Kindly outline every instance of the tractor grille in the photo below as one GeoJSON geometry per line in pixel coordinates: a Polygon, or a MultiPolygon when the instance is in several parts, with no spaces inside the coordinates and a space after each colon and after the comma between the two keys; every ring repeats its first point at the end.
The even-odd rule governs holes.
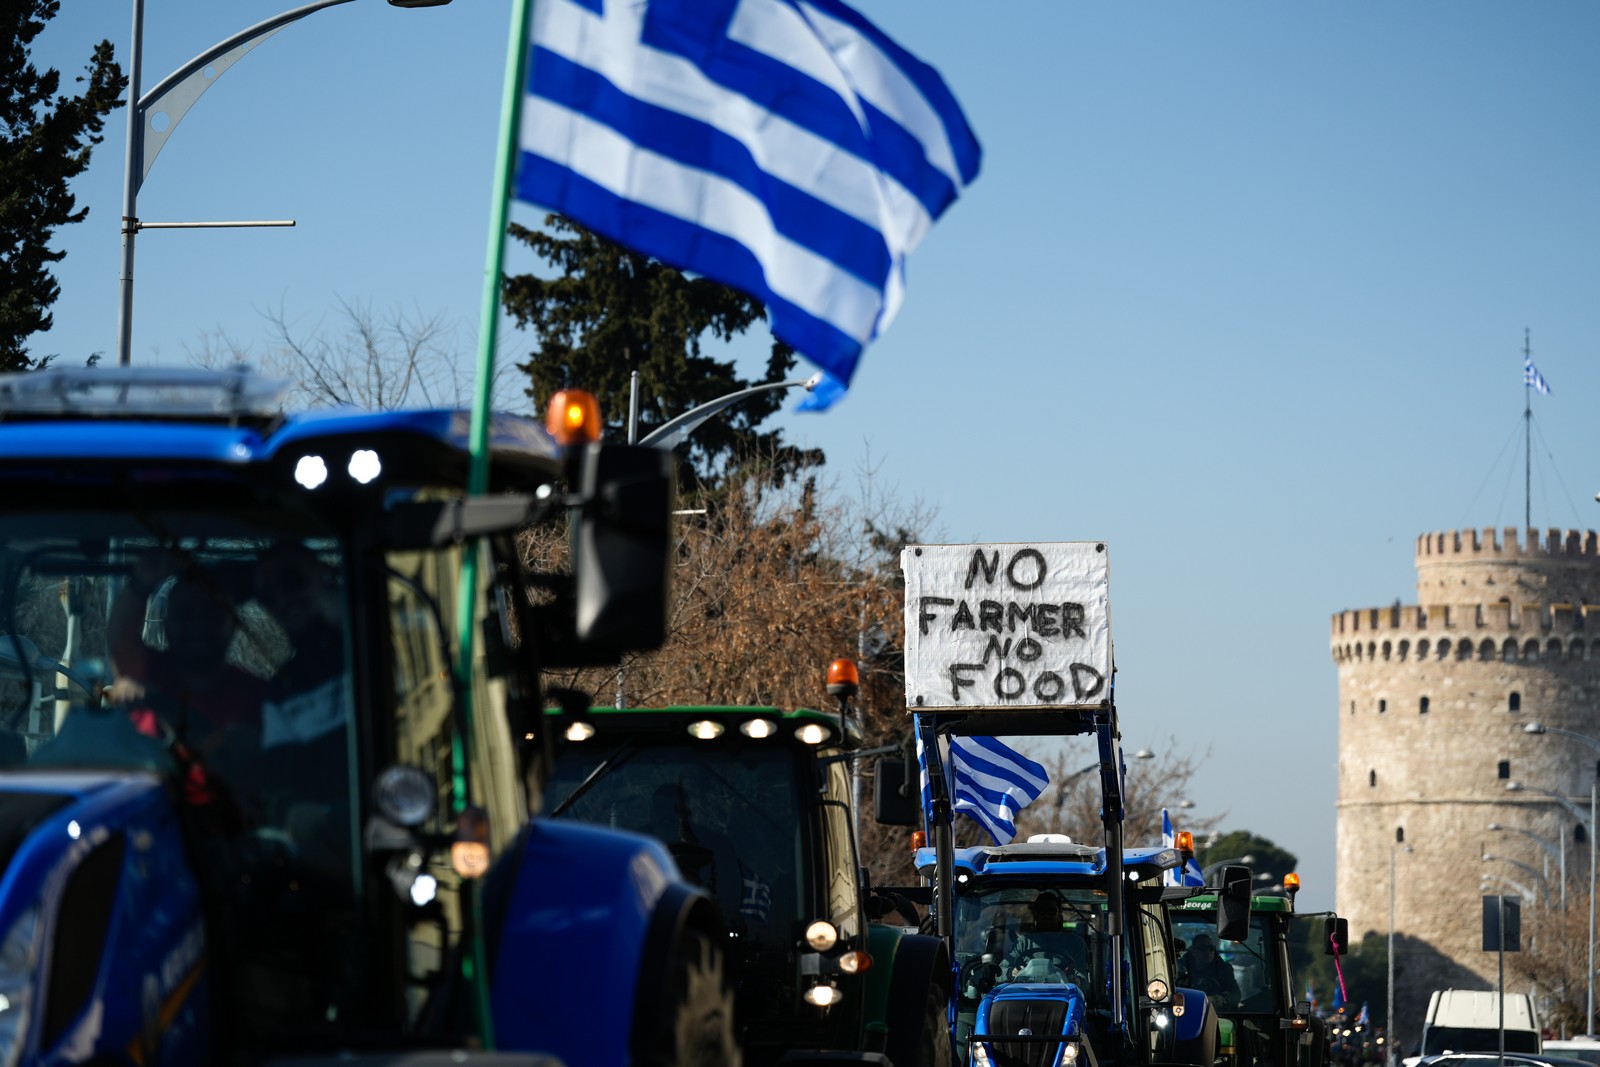
{"type": "MultiPolygon", "coordinates": [[[[1058,1035],[1062,1032],[1068,1005],[1060,1000],[1004,1000],[991,1005],[989,1021],[990,1031],[998,1035],[1018,1035],[1027,1030],[1034,1037],[1058,1035]]],[[[1052,1067],[1061,1047],[1057,1042],[1021,1041],[1002,1041],[989,1042],[996,1062],[1004,1067],[1052,1067]]]]}

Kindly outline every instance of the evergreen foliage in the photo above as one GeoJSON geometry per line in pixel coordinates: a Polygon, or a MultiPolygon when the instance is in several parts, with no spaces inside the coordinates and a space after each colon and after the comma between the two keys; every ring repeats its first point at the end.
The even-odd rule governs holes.
{"type": "Polygon", "coordinates": [[[88,167],[92,148],[100,143],[104,117],[122,104],[128,80],[114,61],[111,42],[103,40],[94,47],[91,60],[77,80],[85,88],[77,97],[60,93],[61,74],[54,69],[38,70],[31,61],[30,47],[59,9],[59,0],[0,0],[0,370],[24,370],[43,362],[28,357],[27,338],[52,326],[51,309],[61,290],[49,268],[66,254],[49,248],[56,228],[85,220],[89,208],[78,206],[67,184],[88,167]]]}
{"type": "MultiPolygon", "coordinates": [[[[763,304],[741,292],[704,278],[696,278],[601,237],[563,216],[549,215],[542,231],[512,224],[508,231],[553,267],[552,279],[531,274],[507,276],[503,289],[503,304],[519,327],[532,330],[538,344],[528,361],[518,366],[531,377],[527,393],[541,412],[553,393],[567,387],[585,388],[598,396],[610,439],[626,440],[631,371],[640,373],[639,437],[696,406],[754,385],[781,382],[794,376],[796,359],[791,347],[774,340],[763,378],[753,381],[738,377],[732,363],[703,354],[702,341],[707,335],[726,342],[767,318],[763,304]]],[[[783,447],[779,431],[759,432],[760,423],[780,409],[791,393],[774,389],[754,396],[703,423],[677,451],[700,483],[712,484],[736,455],[769,457],[781,471],[791,473],[821,464],[821,454],[783,447]]]]}

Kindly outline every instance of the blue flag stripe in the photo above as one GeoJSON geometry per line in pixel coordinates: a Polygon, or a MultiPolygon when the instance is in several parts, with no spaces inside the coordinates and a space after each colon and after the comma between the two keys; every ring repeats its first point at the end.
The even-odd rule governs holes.
{"type": "Polygon", "coordinates": [[[767,204],[774,229],[867,282],[883,278],[892,265],[889,250],[879,230],[763,171],[745,145],[736,138],[677,113],[624,94],[603,77],[554,53],[541,52],[535,59],[536,90],[551,98],[584,101],[583,114],[608,127],[631,130],[630,140],[644,150],[731,181],[767,204]]]}
{"type": "Polygon", "coordinates": [[[1015,837],[1015,827],[1013,823],[995,815],[982,804],[958,792],[953,806],[956,810],[964,813],[979,823],[989,834],[996,843],[1007,843],[1015,837]]]}
{"type": "Polygon", "coordinates": [[[804,6],[819,10],[849,25],[866,37],[883,53],[901,74],[914,84],[915,89],[936,113],[957,165],[962,185],[969,184],[977,175],[981,158],[981,150],[955,98],[936,71],[898,45],[856,12],[836,0],[812,0],[804,6]]]}

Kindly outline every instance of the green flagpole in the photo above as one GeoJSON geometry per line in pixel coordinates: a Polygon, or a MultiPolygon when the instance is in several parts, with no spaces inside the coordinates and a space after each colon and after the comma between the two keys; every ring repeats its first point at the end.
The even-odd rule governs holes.
{"type": "MultiPolygon", "coordinates": [[[[485,269],[474,399],[470,422],[468,494],[486,494],[489,482],[489,434],[505,240],[511,191],[517,159],[518,132],[528,61],[532,0],[513,0],[485,269]]],[[[472,742],[474,638],[479,546],[474,539],[465,546],[459,590],[457,620],[457,688],[462,704],[462,734],[452,747],[454,803],[457,815],[470,803],[467,748],[472,742]]],[[[470,986],[480,1038],[485,1049],[495,1048],[478,882],[467,882],[467,905],[471,911],[471,937],[462,954],[462,977],[470,986]]]]}

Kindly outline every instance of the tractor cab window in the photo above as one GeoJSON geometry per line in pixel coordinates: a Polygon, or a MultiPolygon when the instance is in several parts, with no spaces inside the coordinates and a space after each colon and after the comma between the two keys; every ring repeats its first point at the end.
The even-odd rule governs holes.
{"type": "MultiPolygon", "coordinates": [[[[964,1050],[974,1027],[980,1002],[990,993],[1005,984],[1076,984],[1083,995],[1091,1031],[1109,1019],[1110,940],[1108,934],[1106,893],[1092,888],[1010,883],[1000,886],[989,885],[958,893],[955,900],[954,929],[958,993],[956,1032],[959,1047],[964,1050]]],[[[1130,964],[1125,950],[1121,965],[1125,972],[1130,964]]]]}
{"type": "Polygon", "coordinates": [[[1253,916],[1248,937],[1242,941],[1221,940],[1217,937],[1214,919],[1208,915],[1173,912],[1173,931],[1175,939],[1180,942],[1178,966],[1178,986],[1204,991],[1222,1011],[1230,1012],[1276,1014],[1288,1000],[1287,991],[1280,989],[1280,975],[1287,973],[1286,966],[1273,955],[1287,950],[1267,936],[1266,919],[1259,915],[1253,916]]]}
{"type": "Polygon", "coordinates": [[[339,540],[313,528],[286,526],[304,516],[166,507],[152,499],[136,510],[12,512],[0,519],[0,763],[33,768],[156,772],[168,780],[209,908],[229,917],[212,934],[212,990],[242,1036],[273,1043],[346,1018],[363,996],[360,954],[347,944],[360,887],[352,766],[355,752],[346,563],[339,540]]]}

